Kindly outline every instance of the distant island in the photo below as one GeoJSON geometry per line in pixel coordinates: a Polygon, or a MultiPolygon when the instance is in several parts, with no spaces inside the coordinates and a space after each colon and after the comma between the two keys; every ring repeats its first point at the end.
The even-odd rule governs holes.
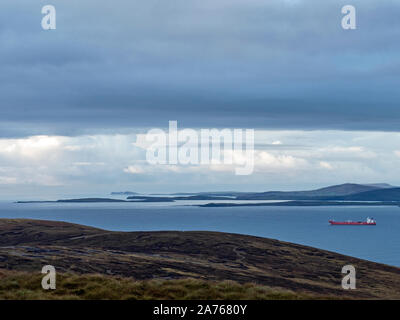
{"type": "Polygon", "coordinates": [[[151,195],[149,196],[140,195],[129,191],[121,192],[112,192],[113,195],[127,195],[126,200],[122,199],[104,198],[88,198],[68,199],[53,201],[19,201],[16,203],[48,203],[55,202],[61,203],[65,202],[76,203],[113,202],[166,202],[202,200],[213,201],[227,200],[230,202],[222,203],[212,203],[197,205],[203,207],[253,206],[319,206],[362,205],[367,206],[378,205],[391,206],[400,204],[400,187],[397,187],[382,183],[378,184],[360,184],[346,183],[344,184],[331,186],[314,190],[300,191],[278,191],[256,192],[205,192],[190,194],[177,194],[158,196],[151,195]],[[267,200],[283,201],[282,202],[266,203],[257,203],[253,202],[243,203],[243,201],[264,201],[267,200]],[[235,203],[235,201],[241,201],[241,203],[235,203]]]}
{"type": "Polygon", "coordinates": [[[173,202],[173,200],[169,201],[163,198],[158,201],[158,198],[154,197],[144,197],[135,201],[130,201],[121,199],[101,198],[86,198],[68,199],[64,199],[53,201],[17,201],[16,203],[24,204],[31,203],[111,203],[115,202],[119,203],[124,202],[122,203],[137,202],[173,202]],[[147,199],[147,198],[151,198],[152,199],[147,199]]]}

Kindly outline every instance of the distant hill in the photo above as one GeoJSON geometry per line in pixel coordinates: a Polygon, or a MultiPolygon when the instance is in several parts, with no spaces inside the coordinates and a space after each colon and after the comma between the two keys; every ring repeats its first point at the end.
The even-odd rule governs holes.
{"type": "Polygon", "coordinates": [[[399,201],[400,199],[400,187],[395,187],[397,188],[389,188],[377,189],[364,192],[337,197],[325,199],[328,200],[343,200],[366,201],[399,201]]]}
{"type": "Polygon", "coordinates": [[[366,184],[364,185],[376,187],[379,188],[395,188],[398,186],[394,186],[386,183],[377,183],[373,184],[366,184]]]}
{"type": "Polygon", "coordinates": [[[318,189],[314,190],[304,191],[291,191],[287,192],[281,191],[272,191],[259,193],[241,194],[236,197],[237,200],[319,200],[328,197],[334,197],[343,196],[369,191],[376,190],[382,188],[375,186],[358,184],[346,183],[344,184],[331,186],[318,189]]]}

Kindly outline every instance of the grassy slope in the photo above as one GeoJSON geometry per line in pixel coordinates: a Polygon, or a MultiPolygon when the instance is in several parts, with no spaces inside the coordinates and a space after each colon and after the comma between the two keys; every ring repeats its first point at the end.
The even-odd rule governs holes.
{"type": "MultiPolygon", "coordinates": [[[[112,232],[66,223],[45,221],[0,219],[0,267],[3,271],[3,283],[12,283],[12,276],[18,277],[15,292],[8,287],[0,286],[0,297],[4,297],[8,294],[19,294],[30,287],[23,284],[31,277],[36,286],[40,286],[40,271],[43,265],[48,264],[54,265],[59,273],[70,275],[65,279],[66,283],[75,277],[81,277],[82,284],[71,288],[63,287],[61,280],[54,296],[67,297],[71,295],[77,296],[75,291],[84,290],[83,298],[102,298],[98,293],[104,291],[104,298],[142,298],[151,297],[170,298],[185,297],[200,298],[217,297],[224,298],[229,292],[221,293],[218,288],[225,286],[225,280],[231,280],[243,285],[234,284],[242,289],[230,289],[232,294],[239,290],[245,290],[237,297],[258,298],[256,291],[261,290],[259,297],[266,298],[276,296],[291,298],[310,296],[317,297],[390,298],[400,298],[400,269],[309,247],[268,239],[243,235],[211,232],[112,232]],[[341,289],[341,267],[347,264],[353,264],[357,270],[357,290],[349,292],[341,289]],[[159,285],[160,281],[165,290],[160,289],[163,293],[151,293],[152,288],[159,285]],[[135,295],[137,285],[148,288],[135,295]],[[198,289],[193,289],[193,283],[197,283],[198,289]],[[144,281],[135,283],[131,278],[144,281]],[[7,270],[18,271],[14,275],[7,270]],[[101,274],[102,276],[90,276],[90,274],[101,274]],[[124,278],[117,281],[116,276],[124,278]],[[103,283],[103,288],[97,287],[103,283]]],[[[43,293],[39,290],[29,294],[39,294],[38,299],[43,293]]]]}
{"type": "Polygon", "coordinates": [[[330,299],[334,297],[291,292],[287,290],[278,290],[252,283],[241,284],[233,281],[209,281],[196,279],[158,280],[143,280],[139,281],[131,278],[110,276],[95,274],[86,275],[68,274],[62,274],[57,276],[57,290],[43,290],[40,286],[42,275],[37,273],[18,272],[5,270],[0,270],[0,299],[27,300],[59,300],[63,299],[74,300],[105,300],[171,300],[175,299],[182,300],[190,299],[199,300],[225,300],[229,299],[238,300],[249,300],[316,299],[330,299]]]}

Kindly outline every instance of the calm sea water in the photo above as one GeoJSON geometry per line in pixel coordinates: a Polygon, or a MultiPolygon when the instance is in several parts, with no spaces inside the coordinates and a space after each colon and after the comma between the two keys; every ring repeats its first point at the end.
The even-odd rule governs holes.
{"type": "MultiPolygon", "coordinates": [[[[329,250],[377,262],[400,266],[400,207],[395,207],[253,207],[219,208],[203,208],[188,206],[194,202],[183,202],[166,204],[156,203],[104,203],[84,204],[72,203],[57,204],[53,203],[43,204],[18,204],[6,202],[0,202],[0,218],[26,218],[65,221],[111,230],[122,231],[179,230],[205,230],[229,232],[260,236],[292,242],[329,250]],[[377,219],[377,226],[330,226],[327,221],[331,218],[338,220],[364,220],[368,216],[377,219]]],[[[199,200],[195,203],[204,203],[199,200]]]]}

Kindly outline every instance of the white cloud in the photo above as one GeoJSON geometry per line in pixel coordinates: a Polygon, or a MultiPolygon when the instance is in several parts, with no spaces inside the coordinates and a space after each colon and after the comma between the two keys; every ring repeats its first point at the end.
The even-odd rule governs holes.
{"type": "Polygon", "coordinates": [[[74,137],[52,136],[35,136],[22,139],[0,139],[0,188],[3,192],[11,190],[18,194],[23,187],[32,186],[32,190],[42,190],[41,187],[61,187],[76,193],[81,191],[102,189],[130,188],[134,176],[136,189],[152,191],[155,187],[170,192],[178,185],[194,184],[199,189],[212,189],[219,184],[226,185],[228,189],[249,190],[255,185],[274,187],[286,181],[294,189],[305,184],[314,185],[323,185],[348,181],[362,182],[384,181],[397,185],[399,181],[396,175],[400,149],[398,149],[398,133],[378,133],[337,131],[333,132],[317,131],[257,131],[254,155],[254,173],[250,176],[241,177],[235,176],[235,168],[242,167],[249,155],[239,151],[225,150],[223,155],[233,155],[233,165],[222,164],[202,165],[150,165],[146,160],[144,134],[78,136],[74,137]],[[273,145],[261,143],[272,140],[273,145]]]}
{"type": "Polygon", "coordinates": [[[320,167],[325,169],[332,170],[333,168],[332,164],[328,163],[330,162],[324,161],[320,161],[319,163],[320,167]]]}
{"type": "Polygon", "coordinates": [[[73,165],[78,166],[103,166],[106,164],[103,162],[74,162],[73,165]]]}
{"type": "Polygon", "coordinates": [[[366,158],[372,158],[376,156],[376,155],[373,151],[368,150],[364,147],[360,146],[351,146],[347,147],[339,146],[331,146],[326,148],[322,148],[321,151],[325,153],[343,155],[351,155],[366,158]]]}
{"type": "Polygon", "coordinates": [[[4,185],[13,184],[17,184],[18,182],[17,178],[13,177],[6,177],[0,176],[0,184],[6,184],[4,185]]]}
{"type": "Polygon", "coordinates": [[[78,151],[82,150],[82,146],[70,145],[66,145],[68,146],[64,146],[64,149],[70,151],[78,151]]]}
{"type": "Polygon", "coordinates": [[[35,158],[40,157],[46,154],[59,148],[63,142],[66,138],[55,136],[33,136],[33,137],[17,139],[0,139],[0,154],[11,156],[16,156],[30,158],[35,158]]]}
{"type": "Polygon", "coordinates": [[[277,170],[281,171],[297,169],[302,169],[308,165],[308,161],[305,159],[297,157],[287,154],[274,154],[269,152],[263,151],[255,151],[255,166],[256,170],[273,170],[277,171],[277,170]]]}
{"type": "Polygon", "coordinates": [[[144,169],[138,166],[131,166],[133,165],[127,167],[122,170],[126,173],[133,174],[141,174],[145,172],[144,169]]]}

